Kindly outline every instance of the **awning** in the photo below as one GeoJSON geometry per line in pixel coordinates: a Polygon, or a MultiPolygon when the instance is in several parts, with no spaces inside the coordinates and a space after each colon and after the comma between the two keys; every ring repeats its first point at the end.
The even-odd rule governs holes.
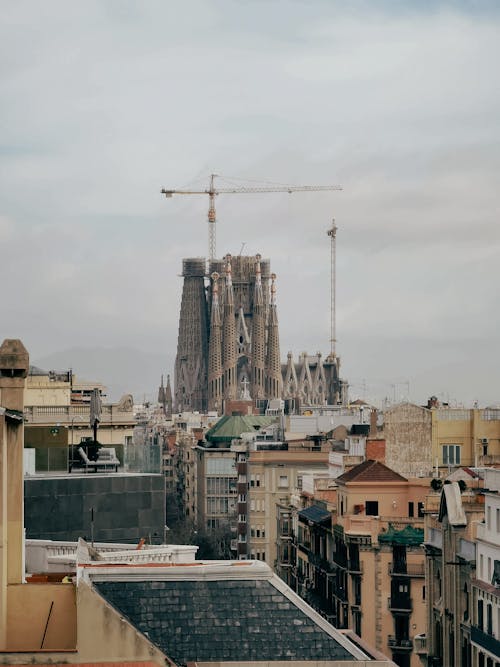
{"type": "Polygon", "coordinates": [[[298,512],[298,516],[300,521],[307,522],[311,522],[317,524],[322,524],[331,521],[331,513],[323,508],[317,505],[313,505],[298,512]]]}

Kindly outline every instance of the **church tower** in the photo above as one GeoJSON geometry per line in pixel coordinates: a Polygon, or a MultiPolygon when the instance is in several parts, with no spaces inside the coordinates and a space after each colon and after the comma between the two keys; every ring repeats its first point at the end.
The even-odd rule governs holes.
{"type": "Polygon", "coordinates": [[[177,412],[188,411],[195,411],[206,412],[208,404],[207,368],[208,346],[208,315],[205,291],[205,259],[201,258],[183,259],[183,271],[182,275],[184,279],[180,314],[178,342],[175,369],[175,404],[177,412]]]}
{"type": "Polygon", "coordinates": [[[183,285],[175,375],[175,410],[180,411],[214,411],[220,414],[224,411],[224,402],[238,400],[255,401],[281,397],[281,379],[279,353],[279,336],[275,294],[276,290],[274,273],[271,284],[270,261],[259,256],[227,256],[223,259],[210,260],[210,280],[205,274],[205,259],[184,259],[183,264],[183,285]]]}
{"type": "Polygon", "coordinates": [[[223,373],[223,391],[224,399],[234,400],[237,396],[237,367],[236,326],[234,302],[234,296],[232,280],[231,255],[226,255],[226,281],[223,311],[223,332],[222,351],[223,373]]]}
{"type": "Polygon", "coordinates": [[[269,308],[267,345],[266,372],[266,398],[271,399],[281,398],[282,392],[282,381],[279,340],[278,323],[276,301],[276,274],[273,273],[271,277],[271,300],[269,308]]]}
{"type": "Polygon", "coordinates": [[[215,271],[212,275],[212,298],[210,328],[208,365],[208,410],[220,412],[222,406],[223,394],[223,380],[222,345],[222,328],[219,298],[219,274],[215,271]]]}
{"type": "Polygon", "coordinates": [[[252,369],[251,394],[254,399],[261,399],[265,398],[265,364],[266,360],[265,349],[266,345],[265,306],[262,287],[260,261],[262,256],[256,255],[255,279],[251,343],[252,369]]]}

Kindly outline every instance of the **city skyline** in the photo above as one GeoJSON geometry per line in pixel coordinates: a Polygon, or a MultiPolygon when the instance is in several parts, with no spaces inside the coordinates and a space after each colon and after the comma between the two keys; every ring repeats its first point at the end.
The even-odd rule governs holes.
{"type": "MultiPolygon", "coordinates": [[[[500,369],[497,351],[499,320],[494,297],[500,276],[497,183],[500,169],[498,116],[500,97],[494,83],[493,63],[498,61],[500,16],[496,3],[357,3],[317,2],[244,6],[227,2],[200,2],[171,11],[161,3],[67,4],[55,1],[39,6],[24,2],[5,2],[1,31],[3,59],[0,237],[4,286],[2,335],[24,339],[36,364],[72,349],[133,350],[124,354],[161,361],[156,375],[173,373],[182,282],[178,276],[183,258],[207,255],[206,197],[163,199],[159,190],[196,183],[206,188],[210,173],[301,185],[341,184],[343,192],[218,197],[218,254],[260,254],[271,259],[276,272],[281,355],[329,351],[330,255],[327,231],[334,216],[337,226],[337,350],[354,395],[404,398],[406,381],[410,382],[410,399],[421,403],[430,393],[465,404],[499,402],[495,377],[500,369]]],[[[114,392],[153,393],[152,376],[139,377],[132,363],[114,392]]],[[[104,367],[97,378],[91,363],[81,369],[76,351],[67,360],[77,374],[107,383],[115,371],[104,367]]]]}

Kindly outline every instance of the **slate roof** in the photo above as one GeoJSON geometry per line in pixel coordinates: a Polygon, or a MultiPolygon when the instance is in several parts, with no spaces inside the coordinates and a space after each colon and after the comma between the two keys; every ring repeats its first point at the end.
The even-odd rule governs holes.
{"type": "Polygon", "coordinates": [[[317,524],[320,524],[327,521],[331,521],[331,513],[321,507],[317,505],[311,505],[311,506],[298,512],[299,519],[306,521],[310,521],[317,524]]]}
{"type": "Polygon", "coordinates": [[[276,421],[276,417],[272,416],[250,415],[238,415],[230,416],[226,415],[220,418],[215,425],[205,433],[205,439],[210,442],[226,442],[230,443],[233,439],[240,437],[242,433],[253,432],[267,426],[276,421]]]}
{"type": "Polygon", "coordinates": [[[218,662],[240,662],[308,660],[312,661],[327,660],[366,660],[367,656],[358,648],[317,614],[262,563],[244,562],[245,568],[233,560],[235,574],[234,578],[227,564],[219,577],[197,576],[198,566],[164,568],[164,574],[154,578],[144,576],[139,569],[137,578],[125,580],[121,572],[118,577],[93,581],[94,586],[102,596],[179,666],[192,661],[218,662]],[[251,570],[256,564],[258,576],[252,579],[251,570]],[[185,570],[182,575],[176,573],[177,569],[185,570]]]}
{"type": "Polygon", "coordinates": [[[408,480],[378,461],[370,460],[366,460],[338,477],[336,481],[342,483],[353,482],[404,482],[408,480]]]}

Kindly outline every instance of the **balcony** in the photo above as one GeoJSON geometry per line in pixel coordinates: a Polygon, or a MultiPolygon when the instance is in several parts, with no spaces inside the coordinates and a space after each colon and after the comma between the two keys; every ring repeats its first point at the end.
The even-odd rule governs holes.
{"type": "Polygon", "coordinates": [[[412,599],[407,596],[392,596],[388,598],[388,609],[393,613],[411,613],[412,609],[412,599]]]}
{"type": "Polygon", "coordinates": [[[425,563],[408,563],[402,566],[391,562],[388,565],[388,569],[389,575],[394,576],[402,577],[421,578],[425,577],[425,563]]]}
{"type": "Polygon", "coordinates": [[[317,568],[325,572],[329,573],[333,571],[333,564],[331,563],[325,558],[313,552],[309,552],[308,557],[309,563],[310,563],[317,568]]]}
{"type": "Polygon", "coordinates": [[[408,638],[400,638],[393,636],[388,636],[388,646],[394,651],[406,651],[410,652],[413,648],[413,643],[412,639],[408,638]]]}
{"type": "Polygon", "coordinates": [[[415,652],[419,655],[427,655],[427,648],[426,635],[424,634],[414,636],[414,642],[415,652]]]}
{"type": "Polygon", "coordinates": [[[495,656],[496,658],[500,659],[500,641],[492,635],[486,633],[482,630],[475,626],[471,626],[471,642],[479,646],[495,656]]]}

